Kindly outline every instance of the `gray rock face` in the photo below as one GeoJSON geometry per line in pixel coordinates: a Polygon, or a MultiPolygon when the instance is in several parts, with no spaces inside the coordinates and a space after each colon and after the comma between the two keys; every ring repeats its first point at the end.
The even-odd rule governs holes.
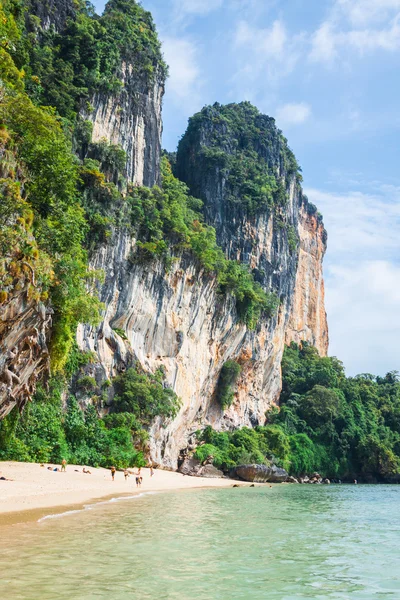
{"type": "MultiPolygon", "coordinates": [[[[167,274],[163,264],[156,261],[144,266],[130,263],[129,256],[135,249],[136,240],[123,231],[116,231],[108,244],[98,249],[92,258],[91,267],[105,270],[105,281],[98,293],[105,305],[104,320],[98,329],[80,326],[77,334],[80,348],[97,352],[105,377],[110,378],[137,358],[144,368],[153,371],[163,365],[167,382],[182,400],[181,410],[172,422],[155,421],[151,429],[150,450],[153,462],[176,470],[180,451],[188,446],[188,440],[192,433],[209,425],[219,430],[264,424],[266,411],[279,397],[281,386],[281,359],[285,343],[304,339],[317,346],[324,355],[327,345],[327,330],[323,296],[322,259],[325,250],[326,234],[322,224],[307,211],[307,202],[299,190],[294,176],[283,174],[288,192],[286,219],[298,230],[299,246],[296,253],[290,251],[287,234],[278,225],[275,214],[265,212],[251,218],[226,212],[223,180],[217,169],[205,178],[198,180],[196,190],[206,201],[206,215],[208,222],[216,226],[220,244],[231,258],[240,258],[258,272],[264,289],[275,291],[281,300],[277,313],[271,318],[261,319],[255,330],[249,330],[238,318],[234,299],[230,296],[220,296],[216,279],[200,270],[192,256],[180,255],[167,274]],[[234,401],[229,409],[222,411],[215,399],[216,386],[222,366],[229,358],[238,361],[242,368],[234,401]],[[117,336],[113,328],[124,329],[128,342],[117,336]]],[[[155,120],[134,143],[135,153],[145,157],[146,148],[154,147],[156,155],[144,176],[145,160],[139,170],[132,167],[132,159],[127,168],[135,181],[156,182],[160,148],[153,131],[157,122],[161,134],[161,121],[155,120]]],[[[113,115],[117,113],[111,100],[93,113],[98,137],[115,135],[113,142],[121,141],[125,126],[121,130],[113,115]],[[101,112],[107,104],[107,117],[104,121],[101,112]]],[[[118,117],[122,123],[127,118],[122,110],[118,117]]],[[[156,94],[149,97],[148,102],[153,103],[156,94]]],[[[154,104],[156,114],[162,107],[154,104]]]]}
{"type": "Polygon", "coordinates": [[[249,464],[247,465],[240,465],[234,469],[234,475],[245,481],[258,482],[265,482],[278,483],[285,482],[288,477],[288,474],[285,470],[274,465],[269,466],[258,464],[249,464]]]}
{"type": "Polygon", "coordinates": [[[121,66],[117,76],[123,83],[121,90],[117,95],[96,93],[91,100],[93,110],[89,113],[82,113],[82,117],[93,122],[93,132],[92,141],[97,142],[104,139],[115,145],[120,145],[127,154],[127,159],[125,176],[129,182],[150,187],[159,182],[160,176],[161,138],[162,131],[161,110],[164,91],[164,79],[160,73],[154,75],[154,80],[150,84],[147,79],[137,76],[131,64],[124,62],[121,66]]]}
{"type": "Polygon", "coordinates": [[[327,235],[325,230],[296,180],[296,173],[288,170],[283,157],[286,150],[286,142],[272,118],[262,115],[248,117],[248,125],[255,124],[260,130],[259,140],[253,142],[253,151],[280,180],[287,195],[286,205],[275,210],[265,208],[249,214],[243,207],[243,200],[229,182],[230,168],[210,165],[206,153],[217,150],[232,158],[240,144],[244,143],[235,127],[228,126],[220,116],[218,108],[207,107],[207,117],[194,126],[189,126],[178,147],[176,166],[177,175],[188,185],[192,194],[203,200],[206,221],[216,229],[218,243],[223,249],[227,257],[248,264],[256,279],[267,292],[275,292],[281,303],[278,319],[270,321],[270,336],[282,329],[285,343],[306,340],[316,346],[321,355],[325,355],[328,348],[328,330],[324,302],[324,289],[322,271],[322,261],[326,249],[327,235]],[[298,241],[296,248],[290,247],[288,229],[297,233],[298,241]]]}
{"type": "Polygon", "coordinates": [[[58,32],[62,30],[68,18],[74,18],[76,12],[73,0],[30,0],[30,12],[40,18],[42,28],[46,30],[52,27],[58,32]]]}
{"type": "Polygon", "coordinates": [[[210,478],[220,478],[224,476],[223,472],[219,470],[211,464],[207,464],[203,465],[197,460],[192,457],[190,458],[186,458],[182,464],[179,468],[179,472],[185,475],[192,476],[210,478]]]}

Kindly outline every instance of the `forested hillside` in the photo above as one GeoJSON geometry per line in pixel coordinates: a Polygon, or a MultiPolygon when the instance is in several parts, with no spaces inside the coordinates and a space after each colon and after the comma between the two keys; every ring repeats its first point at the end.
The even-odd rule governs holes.
{"type": "Polygon", "coordinates": [[[327,477],[351,481],[355,478],[365,481],[398,481],[400,468],[400,380],[397,372],[390,372],[384,377],[362,374],[355,377],[346,377],[342,363],[337,358],[320,357],[316,349],[306,344],[300,346],[293,344],[285,350],[282,363],[283,387],[280,399],[280,408],[273,408],[266,415],[266,425],[252,429],[242,429],[233,433],[217,433],[209,428],[199,434],[199,439],[204,443],[196,450],[196,457],[202,460],[213,454],[215,465],[226,470],[236,465],[249,462],[266,463],[273,462],[283,467],[296,476],[318,472],[327,477]]]}

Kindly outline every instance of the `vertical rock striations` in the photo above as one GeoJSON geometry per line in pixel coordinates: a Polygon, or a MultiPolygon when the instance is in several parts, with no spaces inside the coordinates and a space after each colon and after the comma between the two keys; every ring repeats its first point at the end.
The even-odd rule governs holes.
{"type": "Polygon", "coordinates": [[[309,210],[309,204],[300,205],[298,225],[299,243],[298,261],[295,285],[288,322],[285,333],[285,342],[288,346],[292,341],[298,343],[304,340],[310,341],[317,349],[322,357],[327,354],[329,341],[327,318],[324,300],[323,258],[326,250],[327,235],[322,222],[314,212],[309,210]]]}
{"type": "Polygon", "coordinates": [[[72,0],[29,0],[26,14],[32,14],[36,16],[40,19],[41,27],[44,31],[49,30],[52,26],[56,32],[61,32],[69,18],[74,19],[76,16],[76,3],[72,0]]]}
{"type": "Polygon", "coordinates": [[[121,146],[127,154],[127,161],[125,175],[127,180],[135,184],[150,187],[159,182],[161,137],[162,129],[161,113],[162,99],[164,92],[164,78],[161,73],[157,73],[153,80],[149,81],[145,78],[140,77],[134,72],[132,64],[125,62],[121,66],[118,76],[123,83],[122,90],[115,94],[102,91],[96,92],[91,100],[90,113],[83,111],[83,116],[93,123],[93,129],[92,142],[98,142],[104,139],[115,145],[121,146]]]}
{"type": "Polygon", "coordinates": [[[182,254],[167,273],[163,264],[157,262],[145,267],[129,261],[137,242],[123,231],[115,232],[112,242],[98,250],[93,257],[93,267],[105,269],[106,278],[99,295],[106,306],[104,320],[99,329],[81,326],[77,335],[81,348],[98,352],[101,364],[90,367],[102,377],[109,377],[126,368],[134,357],[147,369],[165,368],[166,381],[182,399],[182,409],[172,423],[155,422],[151,431],[151,452],[153,460],[170,468],[176,468],[179,454],[188,444],[191,433],[208,424],[220,429],[264,423],[266,410],[278,399],[281,387],[280,365],[285,342],[304,339],[317,346],[323,354],[327,349],[327,328],[323,300],[322,261],[326,243],[326,234],[320,219],[301,191],[296,162],[274,120],[262,115],[247,102],[240,105],[208,107],[192,119],[178,149],[176,167],[177,175],[187,183],[192,194],[203,199],[205,220],[216,228],[218,242],[228,257],[246,263],[265,291],[276,294],[280,301],[278,310],[270,319],[263,315],[253,331],[239,320],[233,298],[219,295],[216,278],[204,273],[190,255],[182,254]],[[216,387],[222,367],[227,360],[236,360],[242,367],[233,406],[223,411],[216,399],[216,387]],[[122,339],[115,330],[124,330],[127,340],[122,339]]]}
{"type": "Polygon", "coordinates": [[[108,0],[101,22],[107,32],[102,43],[107,49],[101,54],[100,67],[104,74],[102,82],[90,100],[82,114],[85,118],[93,123],[92,141],[97,142],[104,139],[112,144],[121,146],[127,154],[125,177],[129,182],[150,187],[159,181],[161,136],[162,130],[161,109],[166,73],[166,67],[162,59],[160,45],[151,14],[132,0],[108,0]]]}
{"type": "MultiPolygon", "coordinates": [[[[83,172],[94,179],[93,188],[98,195],[97,205],[91,205],[88,189],[80,188],[87,221],[106,229],[91,257],[91,268],[104,270],[105,278],[97,290],[105,309],[100,326],[79,325],[77,336],[80,349],[96,352],[99,360],[84,367],[100,384],[139,360],[143,368],[153,371],[163,366],[166,386],[172,387],[183,402],[178,416],[168,423],[158,418],[151,426],[150,447],[152,459],[163,466],[176,469],[180,453],[190,445],[191,433],[209,424],[218,430],[264,423],[266,410],[278,400],[281,387],[281,360],[285,342],[307,340],[325,354],[328,344],[322,265],[327,240],[321,217],[303,194],[298,165],[275,121],[247,103],[208,106],[192,118],[178,148],[175,168],[177,176],[186,183],[194,197],[202,199],[205,223],[215,228],[217,241],[227,259],[245,264],[265,294],[276,299],[277,309],[269,315],[267,310],[258,318],[252,302],[248,303],[253,313],[246,321],[241,313],[240,305],[231,293],[223,294],[217,276],[203,269],[172,226],[171,235],[177,239],[172,260],[140,261],[134,223],[124,218],[123,205],[135,201],[129,194],[136,186],[160,185],[161,113],[166,69],[151,15],[133,0],[108,0],[104,15],[96,18],[81,0],[26,0],[26,8],[40,19],[41,27],[27,15],[27,34],[38,31],[33,50],[32,84],[38,85],[35,68],[43,79],[44,100],[55,105],[61,116],[70,120],[83,172]],[[126,154],[125,172],[111,183],[90,151],[111,145],[122,147],[126,154]],[[236,361],[241,368],[231,406],[222,409],[217,392],[219,376],[226,361],[236,361]],[[58,94],[58,66],[68,82],[66,95],[58,94]],[[51,67],[50,78],[39,46],[46,45],[51,67]],[[90,40],[90,52],[86,52],[85,40],[90,40]]],[[[32,264],[47,273],[46,263],[39,264],[24,195],[20,211],[10,210],[9,231],[21,228],[10,252],[5,254],[0,265],[1,291],[0,347],[0,418],[29,399],[38,378],[49,366],[47,346],[52,327],[51,299],[38,287],[32,264]]],[[[247,273],[239,270],[251,296],[259,290],[247,273]]],[[[112,386],[106,394],[112,403],[112,386]]],[[[55,196],[60,203],[61,188],[55,196]]]]}

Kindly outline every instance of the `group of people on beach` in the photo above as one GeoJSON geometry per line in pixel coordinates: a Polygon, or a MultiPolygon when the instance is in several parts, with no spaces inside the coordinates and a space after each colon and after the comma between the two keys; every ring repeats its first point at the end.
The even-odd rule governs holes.
{"type": "MultiPolygon", "coordinates": [[[[136,483],[136,487],[141,487],[143,479],[141,472],[141,468],[140,466],[135,474],[127,469],[124,469],[124,475],[125,481],[128,479],[131,474],[134,474],[135,476],[136,483]]],[[[115,480],[116,468],[115,466],[111,466],[110,468],[112,480],[113,481],[115,480]]],[[[150,465],[150,476],[152,477],[154,474],[154,469],[152,465],[150,465]]]]}

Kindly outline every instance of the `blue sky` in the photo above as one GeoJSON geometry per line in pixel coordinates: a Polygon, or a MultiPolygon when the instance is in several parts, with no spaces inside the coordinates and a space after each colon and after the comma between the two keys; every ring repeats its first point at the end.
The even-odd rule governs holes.
{"type": "MultiPolygon", "coordinates": [[[[162,40],[165,57],[171,69],[164,102],[164,146],[172,151],[185,129],[188,117],[208,103],[250,100],[263,112],[276,118],[303,169],[305,191],[323,214],[329,238],[325,262],[326,300],[330,330],[330,353],[343,360],[348,373],[369,372],[381,374],[400,367],[399,343],[400,337],[400,191],[399,154],[400,113],[399,104],[400,78],[400,0],[143,0],[142,5],[152,13],[162,40]]],[[[100,13],[105,3],[98,1],[94,3],[100,13]]]]}

